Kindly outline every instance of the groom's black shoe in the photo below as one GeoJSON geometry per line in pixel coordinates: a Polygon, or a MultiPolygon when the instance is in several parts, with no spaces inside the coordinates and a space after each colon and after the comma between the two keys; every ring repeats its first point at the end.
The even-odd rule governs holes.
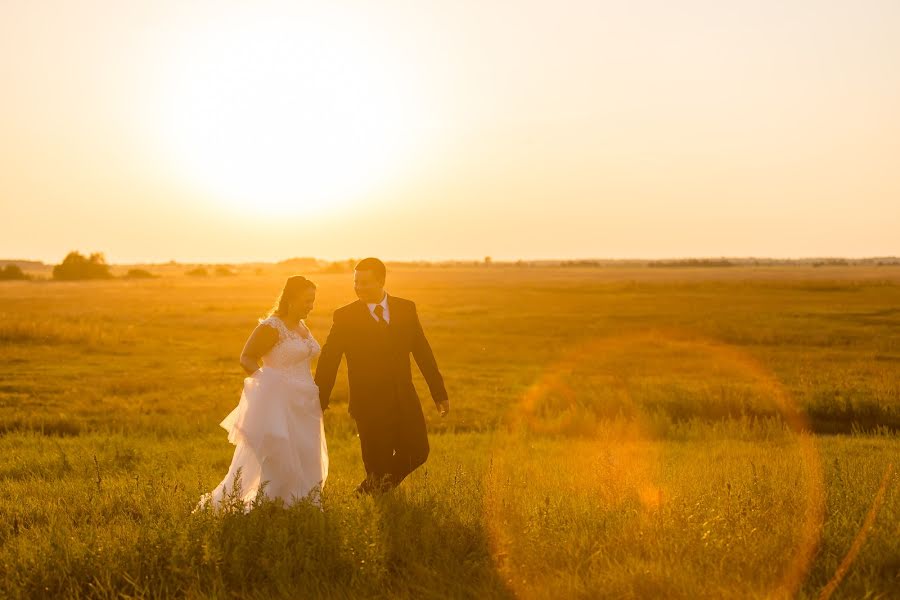
{"type": "Polygon", "coordinates": [[[379,478],[368,477],[359,484],[355,490],[357,497],[360,497],[366,495],[379,496],[386,492],[390,491],[394,487],[391,482],[389,474],[379,479],[379,478]]]}

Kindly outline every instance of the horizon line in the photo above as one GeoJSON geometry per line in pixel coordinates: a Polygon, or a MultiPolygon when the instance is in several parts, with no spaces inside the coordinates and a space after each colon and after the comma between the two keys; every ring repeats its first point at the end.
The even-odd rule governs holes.
{"type": "MultiPolygon", "coordinates": [[[[616,263],[682,261],[758,261],[781,262],[826,261],[856,261],[861,262],[883,260],[900,261],[900,255],[867,255],[859,256],[837,255],[779,256],[698,255],[694,256],[686,255],[655,257],[588,257],[498,258],[488,255],[478,258],[381,258],[384,263],[420,263],[433,264],[476,263],[480,264],[553,263],[572,263],[593,262],[616,263]]],[[[280,259],[252,259],[230,260],[225,259],[201,260],[138,260],[106,261],[111,266],[156,265],[228,265],[277,264],[292,261],[301,261],[306,260],[333,264],[362,260],[363,256],[334,259],[311,256],[293,256],[280,259]]],[[[33,258],[0,258],[0,263],[36,263],[47,266],[51,266],[62,263],[33,258]]]]}

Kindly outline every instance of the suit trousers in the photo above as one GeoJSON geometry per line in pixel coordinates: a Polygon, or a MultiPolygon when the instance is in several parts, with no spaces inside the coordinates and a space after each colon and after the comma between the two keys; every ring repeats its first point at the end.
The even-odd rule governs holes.
{"type": "Polygon", "coordinates": [[[369,487],[378,486],[388,489],[397,485],[408,475],[426,461],[429,453],[429,446],[424,416],[420,405],[411,403],[384,414],[368,415],[364,418],[355,418],[359,435],[362,455],[367,477],[365,485],[369,487]]]}

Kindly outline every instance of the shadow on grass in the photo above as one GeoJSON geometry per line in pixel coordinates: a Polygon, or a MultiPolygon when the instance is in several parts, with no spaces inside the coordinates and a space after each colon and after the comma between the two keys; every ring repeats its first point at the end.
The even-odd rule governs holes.
{"type": "Polygon", "coordinates": [[[487,533],[480,522],[467,522],[446,508],[454,503],[440,501],[435,497],[418,498],[404,494],[402,490],[374,500],[378,513],[384,571],[379,584],[373,581],[373,595],[387,594],[397,597],[424,598],[514,598],[495,568],[487,533]]]}
{"type": "MultiPolygon", "coordinates": [[[[224,515],[204,510],[190,519],[187,546],[184,567],[200,576],[201,588],[246,596],[329,598],[513,598],[494,567],[487,533],[474,515],[468,522],[446,507],[455,505],[409,486],[377,498],[357,498],[346,489],[325,495],[323,510],[305,500],[286,508],[280,500],[257,499],[249,513],[233,498],[224,515]]],[[[166,565],[143,565],[142,572],[159,574],[167,571],[166,565]]],[[[168,590],[177,594],[197,590],[176,585],[168,590]]],[[[157,546],[160,540],[146,540],[142,546],[157,546]]]]}

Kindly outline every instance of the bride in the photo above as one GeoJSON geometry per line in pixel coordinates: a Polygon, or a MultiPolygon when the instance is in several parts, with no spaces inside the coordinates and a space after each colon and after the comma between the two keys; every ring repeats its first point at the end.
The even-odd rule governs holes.
{"type": "Polygon", "coordinates": [[[267,318],[261,320],[248,339],[241,354],[240,363],[249,376],[244,379],[243,392],[238,405],[220,424],[228,433],[228,440],[236,446],[227,475],[213,492],[202,495],[199,506],[209,504],[218,509],[226,497],[233,494],[237,476],[240,469],[239,497],[247,510],[260,489],[268,499],[282,498],[287,505],[306,497],[320,507],[320,494],[328,473],[328,457],[318,390],[311,374],[310,359],[320,353],[320,347],[303,321],[313,307],[316,289],[312,282],[301,276],[292,276],[287,281],[276,305],[267,318]]]}

